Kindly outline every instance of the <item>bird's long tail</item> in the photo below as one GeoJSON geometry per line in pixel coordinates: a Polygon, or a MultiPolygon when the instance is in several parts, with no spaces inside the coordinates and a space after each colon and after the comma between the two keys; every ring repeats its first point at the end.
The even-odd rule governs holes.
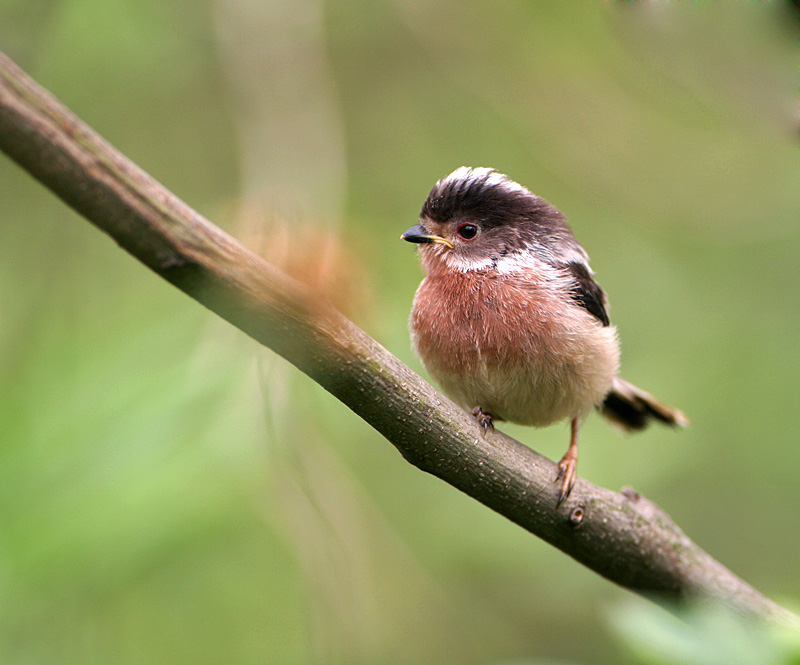
{"type": "Polygon", "coordinates": [[[621,378],[616,377],[608,394],[599,408],[601,414],[613,423],[628,431],[639,430],[647,427],[652,419],[668,425],[684,427],[690,423],[682,412],[658,401],[654,397],[621,378]]]}

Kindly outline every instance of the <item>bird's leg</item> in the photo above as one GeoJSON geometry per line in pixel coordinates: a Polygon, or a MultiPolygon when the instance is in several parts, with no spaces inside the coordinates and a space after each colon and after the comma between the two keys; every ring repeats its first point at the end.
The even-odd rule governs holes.
{"type": "Polygon", "coordinates": [[[489,430],[494,431],[494,422],[493,418],[490,414],[484,413],[480,406],[476,406],[471,412],[474,417],[475,417],[482,428],[484,437],[489,430]]]}
{"type": "Polygon", "coordinates": [[[571,422],[571,441],[568,449],[558,464],[559,471],[554,483],[561,479],[561,490],[556,505],[556,509],[560,506],[563,501],[568,497],[574,485],[577,474],[577,466],[578,452],[577,441],[579,425],[578,418],[573,418],[571,422]]]}

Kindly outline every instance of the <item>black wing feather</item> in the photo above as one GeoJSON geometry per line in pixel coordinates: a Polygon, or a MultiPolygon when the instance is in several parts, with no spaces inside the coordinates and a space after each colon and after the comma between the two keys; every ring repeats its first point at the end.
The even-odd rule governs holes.
{"type": "Polygon", "coordinates": [[[587,266],[581,263],[571,262],[564,267],[573,278],[574,284],[571,295],[575,301],[598,319],[604,326],[608,326],[610,323],[606,307],[606,300],[605,293],[592,277],[587,266]]]}

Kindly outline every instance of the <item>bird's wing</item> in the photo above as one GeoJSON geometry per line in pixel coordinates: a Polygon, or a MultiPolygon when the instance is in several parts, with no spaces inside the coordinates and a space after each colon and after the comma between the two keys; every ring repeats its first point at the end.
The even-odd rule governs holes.
{"type": "Polygon", "coordinates": [[[574,301],[593,315],[605,326],[610,325],[607,309],[607,301],[605,293],[593,278],[587,264],[580,262],[570,262],[561,266],[568,274],[572,282],[571,295],[574,301]]]}

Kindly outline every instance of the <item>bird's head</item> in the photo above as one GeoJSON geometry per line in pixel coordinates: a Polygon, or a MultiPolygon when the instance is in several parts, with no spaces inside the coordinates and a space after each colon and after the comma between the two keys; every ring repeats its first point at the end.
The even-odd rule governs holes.
{"type": "Polygon", "coordinates": [[[494,169],[461,167],[435,184],[421,210],[419,223],[402,234],[401,239],[419,244],[424,264],[441,262],[450,268],[462,271],[509,268],[539,260],[565,262],[586,261],[586,255],[571,233],[562,214],[546,201],[494,169]]]}

